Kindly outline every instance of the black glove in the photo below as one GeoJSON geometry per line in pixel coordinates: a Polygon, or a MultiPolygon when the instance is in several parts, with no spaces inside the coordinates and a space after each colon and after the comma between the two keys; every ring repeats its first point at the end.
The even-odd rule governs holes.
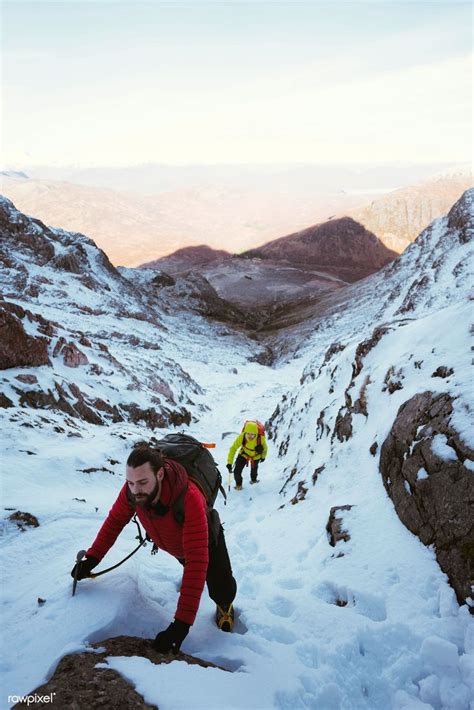
{"type": "Polygon", "coordinates": [[[159,632],[152,643],[153,650],[163,653],[167,653],[171,650],[173,654],[177,654],[183,641],[186,637],[190,629],[190,625],[177,619],[175,619],[166,630],[159,632]]]}
{"type": "Polygon", "coordinates": [[[227,470],[230,472],[232,472],[232,464],[229,464],[229,462],[226,466],[227,470]]]}
{"type": "Polygon", "coordinates": [[[261,464],[265,461],[265,458],[260,458],[262,459],[258,460],[258,463],[261,464]]]}
{"type": "Polygon", "coordinates": [[[74,567],[71,572],[71,576],[74,578],[76,572],[76,568],[78,568],[77,580],[81,580],[88,577],[89,577],[91,571],[99,564],[100,560],[92,556],[86,556],[84,560],[79,561],[74,567]]]}

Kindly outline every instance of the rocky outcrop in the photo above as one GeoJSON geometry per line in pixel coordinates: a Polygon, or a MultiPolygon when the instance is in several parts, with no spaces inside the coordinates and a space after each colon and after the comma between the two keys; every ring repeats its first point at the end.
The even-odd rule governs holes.
{"type": "Polygon", "coordinates": [[[41,336],[35,336],[27,334],[20,317],[3,303],[0,307],[0,370],[16,367],[50,365],[48,353],[48,339],[41,336]]]}
{"type": "Polygon", "coordinates": [[[61,355],[65,366],[75,368],[85,365],[89,363],[87,356],[72,342],[67,343],[64,337],[61,337],[56,344],[53,351],[53,358],[61,355]]]}
{"type": "Polygon", "coordinates": [[[381,449],[380,470],[385,487],[402,522],[426,545],[433,545],[440,566],[447,575],[461,605],[470,596],[474,573],[474,518],[472,514],[474,499],[474,476],[465,463],[474,460],[474,451],[467,446],[450,423],[453,407],[453,399],[448,393],[424,392],[413,397],[401,406],[391,430],[381,449]]]}
{"type": "Polygon", "coordinates": [[[39,527],[39,522],[37,517],[27,512],[17,511],[11,514],[8,519],[16,523],[20,530],[25,531],[25,526],[34,527],[39,527]]]}
{"type": "Polygon", "coordinates": [[[191,422],[191,413],[183,407],[178,410],[170,410],[166,408],[162,408],[159,412],[153,407],[143,409],[135,404],[120,404],[121,408],[128,412],[128,418],[130,422],[137,423],[143,422],[149,429],[164,428],[171,426],[189,425],[191,422]]]}
{"type": "Polygon", "coordinates": [[[326,528],[329,538],[329,544],[334,547],[341,540],[347,542],[351,537],[348,531],[344,529],[344,526],[342,512],[350,510],[354,506],[350,505],[346,505],[342,506],[335,506],[330,509],[330,514],[326,528]]]}
{"type": "MultiPolygon", "coordinates": [[[[73,710],[88,708],[158,710],[157,706],[149,704],[117,671],[107,667],[107,657],[128,657],[137,656],[148,659],[153,665],[167,664],[177,661],[204,667],[220,668],[213,664],[181,652],[177,655],[163,654],[153,650],[150,641],[146,639],[126,636],[118,636],[92,645],[89,651],[65,656],[60,661],[52,677],[44,684],[29,693],[30,696],[36,696],[35,708],[49,708],[53,697],[53,704],[60,708],[69,708],[73,710]]],[[[24,708],[26,704],[19,702],[12,708],[24,708]]],[[[48,600],[41,600],[43,606],[48,600]]]]}

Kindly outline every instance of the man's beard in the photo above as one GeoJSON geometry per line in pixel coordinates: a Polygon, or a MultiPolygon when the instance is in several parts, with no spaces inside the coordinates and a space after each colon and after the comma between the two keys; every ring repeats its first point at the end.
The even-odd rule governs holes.
{"type": "Polygon", "coordinates": [[[153,490],[150,494],[137,496],[131,494],[131,496],[135,505],[141,508],[147,509],[151,508],[154,499],[159,491],[160,484],[157,479],[153,490]]]}

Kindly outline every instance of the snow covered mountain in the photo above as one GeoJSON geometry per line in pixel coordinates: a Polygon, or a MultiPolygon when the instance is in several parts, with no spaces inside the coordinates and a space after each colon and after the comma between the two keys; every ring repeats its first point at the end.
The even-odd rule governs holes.
{"type": "MultiPolygon", "coordinates": [[[[2,420],[3,532],[1,546],[5,583],[0,586],[3,634],[9,641],[1,666],[5,707],[46,682],[66,654],[91,652],[94,641],[110,649],[98,657],[99,665],[127,680],[150,707],[269,709],[298,707],[325,710],[436,709],[469,710],[474,694],[474,625],[470,613],[469,565],[472,561],[473,435],[470,423],[469,325],[474,191],[468,191],[442,219],[437,219],[399,258],[367,279],[276,315],[264,331],[239,319],[239,312],[216,293],[205,279],[188,281],[151,270],[115,269],[89,238],[49,228],[19,213],[7,199],[0,202],[2,315],[0,416],[2,420]],[[204,591],[197,619],[182,649],[221,668],[190,667],[184,660],[158,665],[134,651],[130,657],[106,644],[108,638],[122,635],[150,638],[169,624],[174,612],[181,568],[171,557],[141,553],[119,569],[95,581],[85,579],[72,599],[70,572],[77,549],[90,544],[122,485],[123,463],[133,441],[178,427],[216,445],[215,456],[223,471],[227,450],[246,417],[266,420],[271,449],[257,485],[230,492],[227,506],[219,505],[238,588],[236,632],[224,635],[213,624],[214,608],[204,591]]],[[[118,561],[135,546],[135,529],[122,533],[106,562],[118,561]]]]}

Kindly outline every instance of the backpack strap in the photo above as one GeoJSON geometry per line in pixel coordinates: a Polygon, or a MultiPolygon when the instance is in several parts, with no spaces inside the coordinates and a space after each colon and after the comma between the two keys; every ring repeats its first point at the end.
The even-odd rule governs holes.
{"type": "Polygon", "coordinates": [[[175,521],[180,525],[184,524],[185,517],[184,510],[184,498],[188,489],[188,483],[176,499],[171,507],[175,521]]]}

